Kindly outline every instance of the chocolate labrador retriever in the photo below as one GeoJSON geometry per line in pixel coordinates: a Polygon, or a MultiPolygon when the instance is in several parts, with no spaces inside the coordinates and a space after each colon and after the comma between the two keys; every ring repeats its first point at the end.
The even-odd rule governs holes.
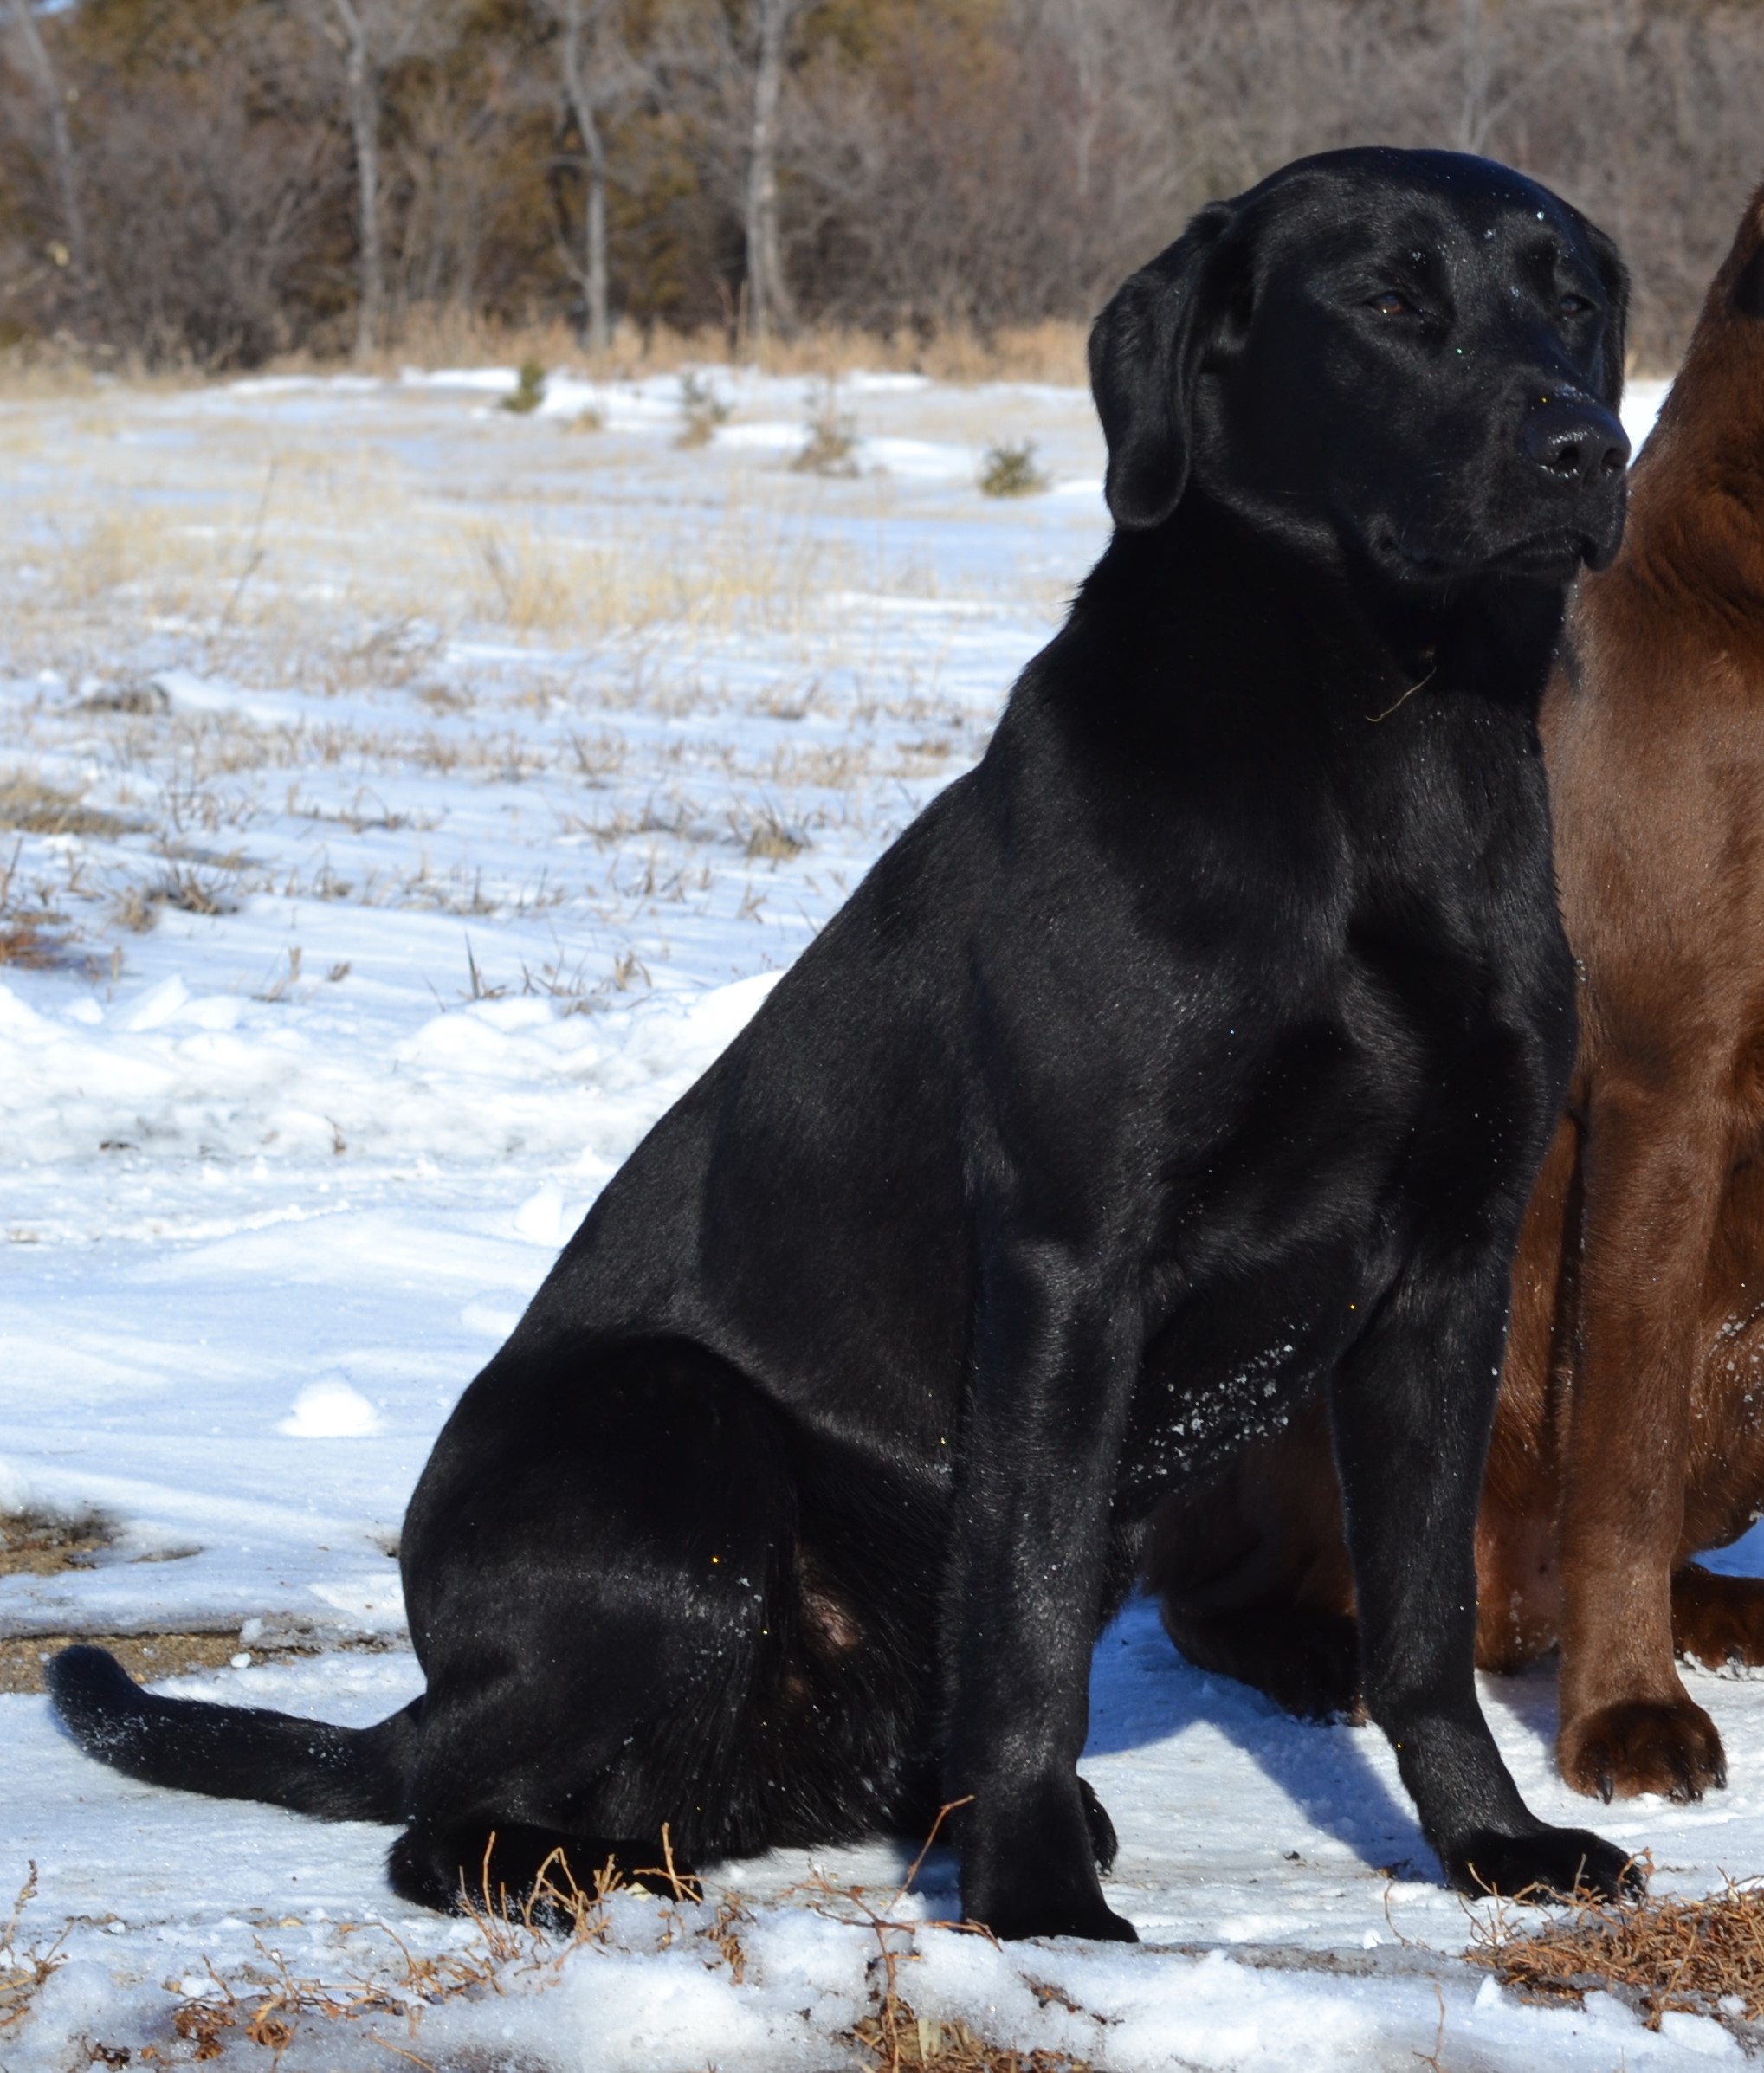
{"type": "MultiPolygon", "coordinates": [[[[1764,1426],[1755,1411],[1764,1357],[1764,194],[1759,191],[1711,287],[1683,365],[1632,477],[1629,530],[1616,564],[1583,581],[1542,714],[1565,919],[1582,975],[1580,1051],[1569,1100],[1529,1208],[1515,1268],[1514,1321],[1479,1521],[1480,1663],[1511,1669],[1560,1644],[1559,1766],[1568,1784],[1606,1798],[1654,1791],[1687,1800],[1726,1779],[1716,1727],[1687,1693],[1673,1657],[1764,1664],[1764,1581],[1711,1574],[1691,1558],[1742,1533],[1764,1509],[1764,1426]]],[[[1351,1705],[1357,1680],[1350,1575],[1324,1421],[1315,1411],[1244,1455],[1209,1492],[1176,1500],[1159,1522],[1151,1567],[1173,1635],[1197,1660],[1253,1681],[1304,1712],[1351,1705]]]]}
{"type": "Polygon", "coordinates": [[[926,1825],[953,1801],[965,1908],[1002,1935],[1133,1936],[1102,1893],[1115,1831],[1079,1774],[1093,1642],[1138,1571],[1151,1508],[1316,1389],[1333,1406],[1362,1619],[1367,1694],[1450,1877],[1466,1886],[1619,1889],[1625,1853],[1533,1817],[1504,1769],[1473,1689],[1473,1530],[1519,1223],[1573,1058],[1573,973],[1556,910],[1536,714],[1572,574],[1618,547],[1627,447],[1617,421],[1625,277],[1609,242],[1549,191],[1470,157],[1367,148],[1302,160],[1195,221],[1102,312],[1091,346],[1115,533],[1059,633],[1020,678],[985,755],[897,841],[716,1064],[656,1126],[601,1196],[509,1340],[459,1401],[416,1490],[403,1536],[404,1589],[425,1695],[359,1732],[144,1694],[100,1651],[69,1650],[52,1674],[61,1715],[91,1753],[137,1778],[401,1826],[390,1870],[401,1895],[447,1908],[480,1873],[518,1889],[559,1846],[576,1866],[655,1864],[664,1823],[681,1863],[926,1825]]]}

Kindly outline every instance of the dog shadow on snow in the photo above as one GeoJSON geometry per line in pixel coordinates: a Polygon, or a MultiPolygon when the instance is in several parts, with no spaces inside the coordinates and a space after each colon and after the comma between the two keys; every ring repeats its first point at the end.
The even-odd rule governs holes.
{"type": "MultiPolygon", "coordinates": [[[[1140,1595],[1131,1600],[1098,1643],[1093,1663],[1087,1760],[1174,1743],[1193,1727],[1208,1726],[1239,1750],[1312,1825],[1350,1850],[1367,1867],[1433,1881],[1442,1875],[1406,1795],[1374,1759],[1386,1759],[1387,1747],[1376,1727],[1297,1721],[1251,1687],[1190,1665],[1163,1632],[1154,1600],[1140,1595]]],[[[1500,1679],[1493,1723],[1505,1735],[1514,1725],[1552,1747],[1557,1725],[1553,1663],[1545,1674],[1500,1679]]],[[[1181,1818],[1180,1775],[1172,1780],[1172,1814],[1181,1818]]],[[[1106,1779],[1095,1779],[1106,1805],[1109,1798],[1106,1779]]],[[[1181,1769],[1201,1781],[1185,1760],[1181,1769]]]]}

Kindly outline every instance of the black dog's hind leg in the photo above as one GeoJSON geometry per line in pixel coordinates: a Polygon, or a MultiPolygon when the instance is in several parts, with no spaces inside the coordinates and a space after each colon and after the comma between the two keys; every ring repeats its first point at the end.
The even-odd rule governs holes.
{"type": "Polygon", "coordinates": [[[1332,1392],[1336,1449],[1359,1602],[1365,1698],[1368,1713],[1390,1738],[1425,1832],[1452,1882],[1464,1891],[1518,1893],[1531,1886],[1570,1894],[1578,1884],[1609,1898],[1629,1888],[1624,1852],[1587,1831],[1548,1826],[1523,1805],[1480,1709],[1474,1678],[1476,1601],[1474,1529],[1504,1340],[1507,1258],[1492,1249],[1452,1269],[1437,1262],[1405,1275],[1335,1379],[1332,1392]]]}
{"type": "Polygon", "coordinates": [[[692,1346],[649,1341],[608,1349],[522,1346],[518,1336],[461,1401],[414,1497],[404,1537],[409,1610],[429,1681],[422,1744],[409,1786],[408,1830],[389,1860],[393,1886],[408,1899],[448,1908],[488,1884],[520,1905],[546,1858],[561,1850],[570,1875],[585,1889],[610,1856],[623,1876],[663,1862],[663,1832],[682,1865],[767,1842],[766,1823],[742,1759],[762,1690],[795,1527],[792,1475],[779,1419],[742,1378],[692,1346]]]}
{"type": "Polygon", "coordinates": [[[409,1830],[391,1853],[391,1876],[401,1895],[430,1906],[456,1906],[486,1882],[519,1902],[554,1849],[585,1889],[610,1857],[624,1877],[673,1864],[683,1874],[715,1858],[873,1830],[886,1817],[887,1747],[903,1743],[903,1691],[869,1674],[864,1607],[838,1600],[852,1636],[835,1676],[816,1653],[815,1610],[836,1586],[804,1590],[800,1444],[785,1420],[745,1378],[701,1348],[673,1340],[558,1353],[516,1340],[461,1403],[414,1500],[404,1537],[411,1621],[430,1678],[420,1750],[409,1786],[409,1830]]]}

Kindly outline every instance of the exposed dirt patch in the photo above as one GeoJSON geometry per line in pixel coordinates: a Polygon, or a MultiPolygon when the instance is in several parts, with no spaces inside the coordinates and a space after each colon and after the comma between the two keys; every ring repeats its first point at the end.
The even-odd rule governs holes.
{"type": "Polygon", "coordinates": [[[70,1569],[92,1566],[94,1556],[111,1543],[113,1534],[105,1521],[94,1514],[68,1520],[29,1514],[0,1514],[0,1575],[21,1574],[51,1575],[70,1569]]]}
{"type": "Polygon", "coordinates": [[[108,1649],[137,1681],[149,1681],[198,1670],[210,1670],[227,1665],[242,1647],[236,1633],[180,1634],[139,1635],[32,1635],[0,1639],[0,1694],[37,1693],[45,1689],[43,1673],[48,1661],[63,1648],[80,1641],[108,1649]]]}
{"type": "Polygon", "coordinates": [[[62,1649],[79,1643],[107,1649],[137,1681],[145,1682],[225,1667],[240,1653],[249,1653],[253,1664],[294,1662],[320,1652],[318,1649],[284,1645],[246,1645],[236,1631],[193,1632],[181,1631],[122,1634],[35,1634],[0,1637],[0,1694],[36,1694],[45,1690],[44,1672],[48,1662],[62,1649]]]}

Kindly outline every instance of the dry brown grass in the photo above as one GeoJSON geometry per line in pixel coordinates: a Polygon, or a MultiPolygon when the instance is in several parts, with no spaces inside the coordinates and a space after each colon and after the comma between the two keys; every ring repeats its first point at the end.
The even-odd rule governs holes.
{"type": "MultiPolygon", "coordinates": [[[[917,372],[958,384],[1016,379],[1082,386],[1086,379],[1086,326],[1071,320],[1050,320],[983,333],[968,326],[948,326],[923,338],[911,333],[885,336],[853,328],[818,327],[769,341],[758,363],[773,374],[836,376],[858,371],[917,372]]],[[[391,376],[406,365],[431,370],[463,366],[536,365],[545,368],[584,369],[598,380],[665,373],[729,360],[736,349],[721,326],[683,332],[659,325],[645,329],[621,321],[604,354],[591,355],[571,328],[559,322],[513,327],[491,323],[466,311],[427,308],[409,317],[398,336],[369,364],[368,371],[391,376]]],[[[306,352],[274,361],[274,372],[337,372],[346,364],[306,352]]],[[[4,363],[0,363],[0,393],[8,392],[4,363]]],[[[79,371],[70,365],[62,380],[72,383],[79,371]]]]}
{"type": "MultiPolygon", "coordinates": [[[[660,1865],[624,1874],[609,1860],[585,1885],[559,1850],[548,1860],[533,1892],[519,1901],[491,1880],[489,1849],[475,1889],[462,1892],[461,1905],[474,1933],[468,1942],[431,1955],[415,1952],[385,1923],[340,1927],[356,1960],[346,1979],[319,1979],[297,1973],[280,1950],[257,1938],[255,1960],[224,1973],[210,1965],[209,1990],[182,2000],[170,2013],[168,2043],[135,2047],[133,2059],[146,2063],[219,2060],[235,2043],[249,2043],[279,2060],[298,2039],[311,2050],[338,2024],[394,2023],[403,2041],[376,2030],[377,2041],[400,2057],[427,2066],[417,2047],[425,2014],[449,2003],[543,1990],[585,1949],[619,1947],[609,1904],[616,1895],[643,1892],[659,1902],[660,1947],[691,1947],[740,1987],[746,1979],[749,1912],[732,1897],[708,1904],[697,1881],[677,1869],[664,1828],[660,1865]]],[[[878,1947],[869,1970],[876,2005],[843,2040],[882,2073],[1089,2073],[1089,2062],[1050,2050],[1022,2051],[990,2041],[962,2020],[921,2018],[900,1991],[900,1970],[912,1960],[915,1924],[893,1918],[923,1859],[923,1852],[904,1885],[880,1907],[860,1888],[841,1889],[817,1876],[790,1895],[831,1918],[872,1930],[878,1947]]],[[[1072,2005],[1050,1989],[1036,1988],[1038,1997],[1072,2005]]]]}
{"type": "Polygon", "coordinates": [[[0,779],[0,827],[32,834],[115,836],[126,831],[132,824],[117,814],[87,805],[79,795],[60,790],[28,772],[16,772],[0,779]]]}
{"type": "Polygon", "coordinates": [[[0,967],[10,965],[20,969],[47,969],[64,963],[68,948],[64,939],[55,933],[56,927],[65,923],[65,918],[53,914],[18,915],[0,911],[0,967]]]}
{"type": "MultiPolygon", "coordinates": [[[[259,1961],[229,1977],[210,1965],[210,1991],[185,1999],[171,2014],[171,2028],[178,2041],[168,2054],[148,2044],[135,2055],[144,2061],[218,2059],[236,2037],[268,2050],[276,2063],[301,2033],[373,2018],[391,2018],[413,2039],[427,2012],[452,2001],[504,1994],[511,1985],[539,1989],[553,1983],[577,1951],[611,1941],[607,1903],[615,1893],[660,1886],[677,1907],[697,1903],[696,1884],[675,1872],[670,1851],[665,1866],[624,1879],[609,1861],[584,1888],[559,1850],[547,1862],[532,1893],[517,1905],[504,1887],[492,1887],[489,1869],[493,1835],[477,1890],[461,1894],[462,1908],[476,1934],[469,1945],[436,1954],[416,1954],[385,1924],[343,1927],[367,1961],[340,1985],[294,1973],[281,1952],[255,1938],[259,1961]]],[[[737,1931],[741,1911],[727,1902],[696,1932],[740,1981],[746,1961],[737,1931]]],[[[382,2037],[387,2048],[422,2066],[430,2063],[382,2037]]]]}
{"type": "Polygon", "coordinates": [[[1522,1999],[1548,2005],[1577,2002],[1588,1992],[1604,1991],[1631,2005],[1652,2030],[1670,2011],[1750,2024],[1764,2019],[1764,1891],[1755,1881],[1729,1882],[1722,1891],[1703,1899],[1646,1899],[1633,1904],[1577,1903],[1567,1918],[1537,1929],[1513,1925],[1503,1908],[1478,1929],[1466,1957],[1493,1973],[1522,1999]]]}
{"type": "Polygon", "coordinates": [[[207,378],[191,364],[149,363],[139,355],[122,354],[100,346],[89,348],[66,335],[52,338],[29,338],[0,347],[0,399],[23,404],[92,397],[104,380],[126,381],[130,386],[165,392],[200,385],[207,378]]]}
{"type": "Polygon", "coordinates": [[[783,510],[746,502],[733,492],[706,523],[664,527],[640,536],[603,541],[552,533],[527,523],[481,522],[465,529],[462,537],[468,597],[478,617],[519,636],[559,636],[577,640],[636,633],[662,627],[723,634],[740,626],[798,633],[812,621],[827,591],[856,584],[862,572],[850,546],[788,522],[783,510]]]}
{"type": "Polygon", "coordinates": [[[855,2039],[876,2061],[882,2073],[910,2073],[913,2069],[935,2069],[937,2073],[1089,2073],[1089,2062],[1042,2050],[1024,2052],[985,2040],[959,2019],[943,2022],[918,2016],[908,2003],[895,1995],[886,2010],[859,2022],[853,2033],[855,2039]]]}
{"type": "MultiPolygon", "coordinates": [[[[662,632],[689,639],[740,630],[825,640],[829,596],[850,589],[935,594],[926,570],[881,566],[866,546],[807,523],[816,497],[780,464],[678,460],[698,478],[661,526],[624,527],[582,503],[578,463],[624,446],[577,440],[551,472],[517,479],[519,506],[509,509],[500,475],[486,503],[443,491],[390,445],[355,444],[227,410],[203,428],[202,509],[167,509],[168,464],[157,447],[126,436],[141,400],[131,391],[106,389],[69,408],[0,408],[0,456],[17,459],[50,428],[68,486],[48,516],[23,506],[0,525],[10,652],[16,670],[45,667],[77,683],[100,660],[103,679],[74,708],[104,729],[106,753],[152,757],[205,727],[242,737],[275,731],[243,714],[182,710],[152,684],[132,681],[115,662],[172,628],[197,645],[197,667],[249,684],[284,683],[334,693],[412,686],[445,701],[459,694],[443,681],[446,640],[463,629],[500,627],[534,648],[559,636],[571,646],[662,632]]],[[[887,518],[898,492],[882,478],[838,487],[842,511],[887,518]]],[[[527,340],[497,338],[495,358],[530,350],[527,340]]],[[[822,448],[815,465],[836,474],[842,464],[822,448]]],[[[495,434],[462,431],[468,452],[495,434]]]]}
{"type": "Polygon", "coordinates": [[[18,1934],[23,1913],[36,1892],[37,1868],[33,1861],[17,1894],[9,1918],[0,1925],[0,2036],[21,2024],[28,2015],[37,1993],[61,1961],[61,1948],[69,1930],[66,1928],[48,1946],[23,1946],[18,1934]]]}
{"type": "Polygon", "coordinates": [[[18,871],[23,843],[21,834],[6,862],[0,863],[0,968],[9,965],[23,969],[47,969],[65,963],[68,954],[68,918],[53,907],[46,887],[36,887],[34,900],[28,897],[18,871]]]}

